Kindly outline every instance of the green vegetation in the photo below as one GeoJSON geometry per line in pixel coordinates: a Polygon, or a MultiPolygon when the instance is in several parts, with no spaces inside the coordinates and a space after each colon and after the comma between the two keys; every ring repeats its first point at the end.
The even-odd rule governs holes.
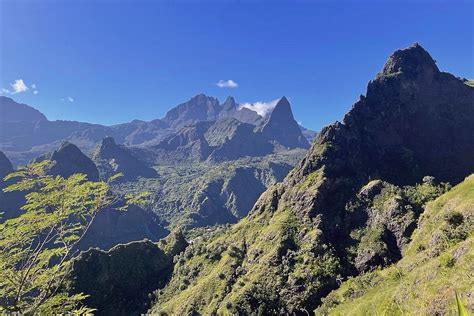
{"type": "Polygon", "coordinates": [[[21,168],[7,176],[6,180],[15,181],[3,191],[27,191],[25,204],[22,208],[24,213],[17,217],[6,221],[0,226],[0,312],[27,314],[50,314],[74,311],[78,313],[86,313],[92,311],[80,303],[86,296],[81,293],[70,295],[63,290],[64,281],[70,269],[72,260],[79,255],[76,246],[86,233],[92,221],[99,210],[114,203],[115,197],[109,193],[109,183],[87,181],[86,176],[81,174],[75,174],[67,178],[59,176],[53,177],[45,174],[52,162],[44,161],[21,168]]]}
{"type": "Polygon", "coordinates": [[[430,315],[439,314],[457,314],[458,309],[455,297],[456,291],[468,310],[474,309],[474,300],[471,295],[474,255],[474,176],[469,176],[466,180],[432,202],[428,203],[410,242],[403,253],[403,258],[397,263],[385,269],[372,271],[350,279],[343,283],[339,289],[330,293],[323,301],[322,306],[316,310],[316,314],[347,315],[368,315],[385,314],[389,315],[414,314],[430,315]]]}
{"type": "Polygon", "coordinates": [[[230,161],[218,162],[181,162],[177,164],[170,163],[156,166],[159,177],[152,179],[141,178],[136,181],[131,181],[114,185],[113,190],[119,193],[137,193],[145,191],[152,192],[150,208],[163,219],[169,223],[170,229],[178,226],[195,227],[233,222],[247,215],[258,197],[266,188],[283,179],[292,166],[296,164],[306,152],[301,148],[277,153],[262,157],[248,157],[230,161]],[[203,214],[204,210],[214,214],[203,214]],[[247,189],[251,183],[252,190],[247,189]],[[209,219],[213,217],[214,223],[209,219]],[[248,175],[251,171],[252,175],[248,175]]]}

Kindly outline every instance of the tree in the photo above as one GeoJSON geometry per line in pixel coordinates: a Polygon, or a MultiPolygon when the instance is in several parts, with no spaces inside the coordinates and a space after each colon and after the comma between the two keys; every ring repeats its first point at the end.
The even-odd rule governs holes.
{"type": "MultiPolygon", "coordinates": [[[[76,174],[66,178],[59,176],[54,177],[46,174],[50,160],[20,168],[4,179],[15,183],[4,189],[5,192],[18,191],[26,191],[26,202],[22,209],[24,213],[18,217],[11,219],[0,225],[0,312],[17,312],[21,314],[50,314],[60,312],[88,313],[93,311],[80,303],[86,296],[82,294],[70,295],[64,290],[64,282],[68,274],[72,261],[78,255],[77,244],[87,232],[98,211],[115,203],[118,198],[109,192],[109,184],[116,176],[106,182],[102,181],[97,182],[89,181],[84,174],[76,174]]],[[[127,203],[141,203],[140,198],[127,197],[127,203]]]]}

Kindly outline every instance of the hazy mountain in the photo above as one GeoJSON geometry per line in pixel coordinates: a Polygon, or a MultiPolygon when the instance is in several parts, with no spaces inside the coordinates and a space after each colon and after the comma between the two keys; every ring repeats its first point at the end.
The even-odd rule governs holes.
{"type": "Polygon", "coordinates": [[[172,127],[176,129],[198,122],[215,120],[219,114],[220,108],[219,101],[215,98],[207,96],[203,94],[199,94],[188,101],[179,105],[168,111],[163,120],[172,127]]]}
{"type": "Polygon", "coordinates": [[[264,123],[261,128],[262,133],[268,140],[274,140],[285,147],[292,148],[300,147],[301,148],[308,148],[309,144],[305,137],[304,137],[300,128],[293,116],[289,101],[283,96],[278,102],[266,121],[264,123]]]}
{"type": "MultiPolygon", "coordinates": [[[[368,85],[366,96],[362,96],[345,117],[343,123],[338,122],[323,129],[318,135],[307,155],[282,183],[273,186],[262,194],[247,218],[207,241],[190,245],[185,256],[180,256],[171,281],[158,295],[157,303],[151,312],[177,314],[198,313],[202,314],[223,313],[249,314],[257,310],[264,314],[280,314],[307,313],[317,307],[323,298],[346,277],[398,261],[427,203],[450,188],[436,181],[447,181],[455,184],[474,171],[474,89],[452,75],[439,71],[431,56],[418,44],[409,48],[396,51],[388,60],[380,73],[368,85]],[[437,180],[423,177],[433,174],[437,180]]],[[[450,238],[450,231],[443,231],[443,238],[450,238]]],[[[472,224],[464,227],[472,233],[472,224]]],[[[435,288],[440,292],[442,285],[435,288]]]]}
{"type": "Polygon", "coordinates": [[[92,160],[81,152],[79,148],[68,142],[63,142],[59,147],[59,148],[51,152],[41,156],[35,159],[34,162],[40,162],[45,160],[49,160],[53,162],[53,165],[49,168],[48,173],[54,176],[61,176],[65,178],[69,177],[74,174],[79,173],[87,175],[88,180],[97,181],[99,180],[99,173],[96,166],[92,160]]]}
{"type": "MultiPolygon", "coordinates": [[[[73,143],[86,153],[90,154],[99,143],[106,137],[113,137],[118,144],[123,144],[127,146],[150,147],[158,145],[169,136],[179,132],[184,128],[198,123],[223,119],[233,118],[241,122],[256,125],[262,124],[264,118],[248,108],[240,107],[231,96],[220,106],[218,99],[201,94],[194,97],[188,101],[175,107],[169,111],[163,119],[156,119],[148,122],[137,120],[126,123],[108,126],[71,121],[49,121],[43,114],[31,107],[17,103],[8,97],[0,96],[0,108],[3,112],[0,121],[0,150],[3,150],[15,165],[25,164],[32,159],[55,149],[65,140],[73,143]]],[[[206,148],[196,148],[197,151],[206,151],[206,148]]],[[[311,133],[306,133],[306,137],[311,137],[311,133]]]]}
{"type": "Polygon", "coordinates": [[[46,117],[39,111],[27,105],[23,104],[17,103],[10,98],[4,96],[0,96],[0,122],[30,122],[35,123],[41,121],[47,121],[46,117]]]}
{"type": "Polygon", "coordinates": [[[3,181],[3,179],[5,176],[13,171],[13,167],[11,163],[4,153],[0,151],[0,181],[3,181]]]}
{"type": "Polygon", "coordinates": [[[124,146],[120,145],[117,145],[112,137],[106,137],[94,152],[92,158],[101,172],[101,177],[105,179],[118,173],[122,173],[124,179],[131,180],[141,177],[156,177],[157,175],[156,171],[145,163],[134,156],[131,151],[124,146]]]}

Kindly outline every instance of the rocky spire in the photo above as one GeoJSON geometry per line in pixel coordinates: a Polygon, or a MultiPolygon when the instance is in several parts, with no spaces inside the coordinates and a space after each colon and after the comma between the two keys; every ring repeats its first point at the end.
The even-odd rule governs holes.
{"type": "Polygon", "coordinates": [[[268,139],[277,141],[282,145],[291,148],[299,147],[304,148],[308,148],[309,144],[301,132],[301,130],[298,125],[293,116],[290,104],[286,97],[284,95],[279,101],[265,123],[262,128],[262,132],[268,139]]]}

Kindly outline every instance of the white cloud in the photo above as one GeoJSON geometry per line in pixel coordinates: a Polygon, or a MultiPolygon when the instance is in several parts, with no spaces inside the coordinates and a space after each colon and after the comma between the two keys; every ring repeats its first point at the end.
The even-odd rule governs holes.
{"type": "Polygon", "coordinates": [[[10,94],[10,91],[8,89],[2,88],[0,92],[0,94],[10,94]]]}
{"type": "Polygon", "coordinates": [[[28,89],[28,88],[22,79],[18,79],[14,81],[15,82],[11,84],[11,86],[13,89],[12,95],[13,94],[15,94],[27,91],[28,89]]]}
{"type": "Polygon", "coordinates": [[[34,96],[35,95],[39,93],[38,92],[40,91],[37,90],[33,91],[34,96]]]}
{"type": "Polygon", "coordinates": [[[237,82],[236,82],[232,80],[219,80],[219,81],[216,85],[221,88],[237,88],[238,86],[237,82]]]}
{"type": "Polygon", "coordinates": [[[256,112],[260,115],[260,116],[265,117],[272,112],[272,111],[280,100],[281,99],[275,99],[275,100],[268,102],[262,102],[248,103],[244,103],[239,106],[239,110],[243,108],[247,108],[256,112]]]}
{"type": "Polygon", "coordinates": [[[61,99],[59,99],[63,102],[67,102],[72,103],[76,100],[72,97],[69,96],[61,99]]]}
{"type": "Polygon", "coordinates": [[[31,88],[34,89],[36,89],[36,84],[32,83],[34,84],[31,84],[31,88]]]}

